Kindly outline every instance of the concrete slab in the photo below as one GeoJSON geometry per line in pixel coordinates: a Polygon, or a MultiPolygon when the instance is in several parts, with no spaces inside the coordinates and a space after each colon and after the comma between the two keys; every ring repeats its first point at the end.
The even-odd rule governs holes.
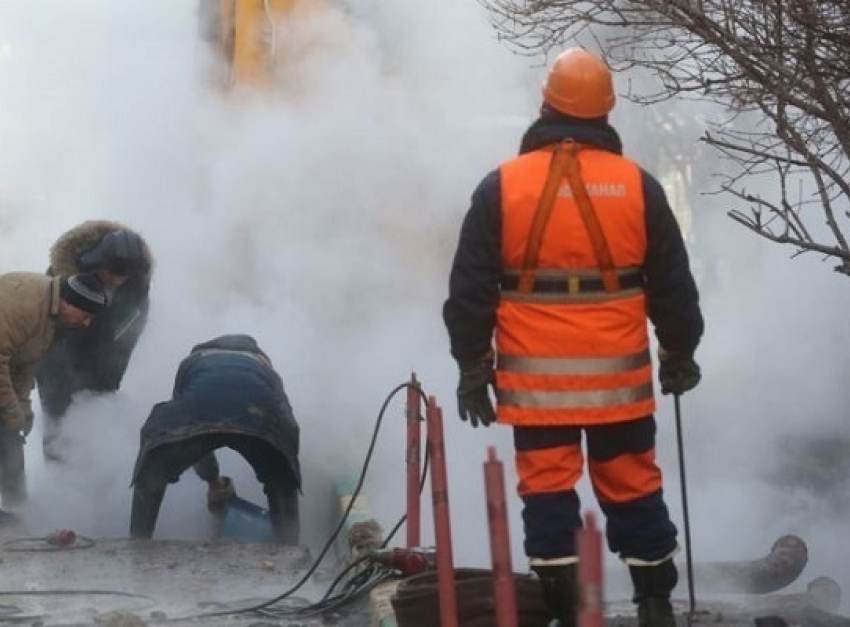
{"type": "MultiPolygon", "coordinates": [[[[220,541],[97,539],[78,537],[67,547],[50,542],[48,536],[31,536],[25,528],[12,522],[0,526],[0,624],[10,623],[42,627],[61,626],[133,627],[162,624],[190,624],[214,627],[262,627],[274,625],[313,627],[329,624],[361,627],[370,621],[368,596],[326,616],[284,616],[284,611],[320,601],[347,561],[361,548],[348,544],[363,535],[356,530],[377,527],[368,514],[365,499],[357,499],[359,503],[335,548],[311,574],[315,559],[307,547],[286,547],[273,544],[220,541]],[[306,579],[305,584],[284,601],[274,604],[274,613],[237,611],[271,602],[306,579]]],[[[337,487],[338,513],[342,513],[351,500],[350,480],[343,478],[337,487]]]]}
{"type": "MultiPolygon", "coordinates": [[[[294,586],[307,572],[313,561],[309,551],[300,547],[283,547],[267,544],[219,544],[181,541],[95,540],[80,539],[68,547],[50,546],[41,539],[29,539],[4,535],[0,559],[0,620],[37,621],[39,625],[102,625],[132,615],[145,622],[200,622],[205,625],[257,625],[258,615],[216,617],[203,615],[214,612],[247,607],[274,598],[294,586]]],[[[298,624],[319,626],[322,622],[302,621],[298,624]]],[[[312,581],[305,591],[317,592],[312,581]]],[[[298,598],[303,600],[303,591],[298,591],[298,598]]]]}
{"type": "MultiPolygon", "coordinates": [[[[78,539],[65,547],[48,543],[45,537],[29,537],[27,530],[15,525],[0,526],[0,623],[44,627],[141,627],[149,625],[202,625],[212,627],[322,627],[329,625],[352,627],[398,627],[390,600],[399,582],[395,580],[379,584],[367,597],[338,612],[322,617],[284,616],[282,609],[299,607],[321,599],[343,567],[380,544],[380,528],[371,516],[368,500],[361,495],[353,499],[354,481],[344,476],[334,483],[335,513],[341,514],[350,507],[350,514],[334,547],[315,573],[309,574],[315,558],[307,547],[283,547],[272,544],[174,540],[78,539]],[[275,604],[275,613],[239,612],[274,600],[306,579],[305,585],[284,602],[275,604]]],[[[850,627],[850,619],[828,613],[838,607],[840,592],[824,578],[818,579],[799,592],[760,596],[700,595],[697,614],[692,622],[725,627],[752,627],[756,617],[781,615],[792,623],[825,627],[850,627]]],[[[635,627],[634,607],[625,595],[614,594],[605,605],[606,625],[635,627]]],[[[687,604],[679,595],[674,603],[683,625],[687,604]]]]}

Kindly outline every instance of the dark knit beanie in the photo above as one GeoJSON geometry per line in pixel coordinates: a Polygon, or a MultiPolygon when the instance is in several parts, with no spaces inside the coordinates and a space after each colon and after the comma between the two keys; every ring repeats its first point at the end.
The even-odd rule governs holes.
{"type": "Polygon", "coordinates": [[[63,279],[60,288],[60,295],[63,300],[74,307],[95,315],[100,313],[107,307],[107,297],[102,283],[97,275],[91,272],[85,272],[63,279]]]}

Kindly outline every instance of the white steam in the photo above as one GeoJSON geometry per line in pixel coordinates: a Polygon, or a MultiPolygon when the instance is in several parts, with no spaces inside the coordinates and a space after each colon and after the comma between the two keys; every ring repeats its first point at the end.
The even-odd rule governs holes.
{"type": "MultiPolygon", "coordinates": [[[[79,396],[67,418],[69,463],[61,469],[42,465],[38,430],[27,445],[33,526],[73,526],[88,536],[124,536],[128,525],[130,476],[141,426],[152,404],[168,397],[177,365],[193,344],[227,332],[252,333],[276,363],[301,425],[306,541],[317,547],[331,528],[333,476],[357,473],[385,395],[414,371],[445,411],[456,563],[482,565],[489,563],[482,469],[487,444],[496,444],[506,468],[515,569],[525,569],[509,429],[472,430],[456,420],[454,402],[455,371],[440,313],[460,221],[477,180],[515,152],[525,124],[534,117],[542,72],[533,59],[517,58],[495,41],[481,6],[456,0],[351,2],[296,23],[280,24],[276,40],[287,62],[280,91],[264,99],[225,95],[207,82],[211,60],[198,38],[194,0],[154,0],[132,3],[86,0],[69,3],[32,0],[0,4],[0,268],[44,271],[49,244],[66,229],[88,218],[121,220],[144,234],[156,256],[151,317],[119,393],[108,397],[79,396]]],[[[838,312],[847,311],[847,283],[810,260],[790,261],[782,250],[760,241],[708,206],[695,208],[693,261],[699,272],[708,329],[699,357],[705,383],[684,401],[694,549],[701,560],[761,556],[779,534],[799,533],[812,549],[811,577],[829,574],[850,589],[849,557],[839,521],[831,521],[815,494],[790,493],[762,478],[776,464],[776,434],[846,431],[846,351],[850,334],[838,312]]],[[[387,531],[403,512],[404,423],[402,394],[389,411],[366,492],[387,531]]],[[[207,521],[201,482],[189,472],[166,496],[156,535],[163,537],[204,537],[207,521]]],[[[660,400],[658,444],[672,515],[681,521],[671,403],[660,400]]],[[[640,159],[653,150],[653,129],[640,126],[641,111],[622,102],[612,117],[630,156],[640,159]]],[[[260,490],[245,462],[224,454],[224,471],[234,476],[239,493],[262,505],[260,490]]],[[[584,506],[597,510],[584,482],[584,506]]]]}

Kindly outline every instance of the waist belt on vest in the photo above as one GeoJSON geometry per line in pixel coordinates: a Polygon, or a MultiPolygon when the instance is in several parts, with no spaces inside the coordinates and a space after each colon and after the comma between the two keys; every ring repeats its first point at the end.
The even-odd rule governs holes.
{"type": "MultiPolygon", "coordinates": [[[[600,278],[575,277],[563,278],[541,277],[537,276],[530,293],[590,293],[605,292],[604,281],[600,278]]],[[[638,271],[619,274],[619,286],[621,290],[640,288],[644,286],[644,281],[642,273],[638,271]]],[[[503,290],[511,291],[517,290],[520,282],[520,276],[507,276],[502,278],[501,285],[503,290]]]]}

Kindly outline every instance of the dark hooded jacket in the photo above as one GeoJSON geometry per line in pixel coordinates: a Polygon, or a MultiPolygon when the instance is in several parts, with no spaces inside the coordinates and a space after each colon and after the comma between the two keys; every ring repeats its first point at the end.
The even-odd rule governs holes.
{"type": "MultiPolygon", "coordinates": [[[[82,223],[61,235],[52,246],[50,252],[50,275],[69,276],[79,272],[96,270],[96,268],[88,267],[83,261],[84,254],[98,245],[105,235],[118,230],[127,230],[127,227],[120,223],[106,220],[91,220],[82,223]]],[[[152,278],[153,258],[147,243],[142,239],[142,251],[148,266],[143,272],[132,274],[127,281],[117,289],[110,302],[110,308],[135,306],[140,307],[147,311],[147,298],[152,278]]]]}
{"type": "MultiPolygon", "coordinates": [[[[58,342],[74,353],[73,364],[79,372],[84,387],[99,390],[113,390],[118,389],[136,344],[146,325],[149,307],[149,292],[152,278],[153,258],[147,243],[142,239],[142,251],[148,266],[144,271],[134,272],[126,282],[110,293],[108,307],[105,313],[97,317],[89,327],[84,329],[64,330],[58,335],[58,342]]],[[[90,220],[80,224],[61,235],[51,247],[48,274],[55,276],[68,276],[84,271],[97,270],[83,262],[84,255],[98,245],[107,234],[127,227],[120,223],[106,220],[90,220]]]]}
{"type": "MultiPolygon", "coordinates": [[[[501,258],[502,228],[500,173],[498,169],[488,174],[473,193],[471,204],[463,223],[450,277],[449,296],[444,305],[443,314],[450,338],[452,356],[459,360],[477,360],[490,351],[503,275],[501,258]]],[[[704,325],[699,306],[697,289],[690,270],[688,257],[680,229],[660,183],[648,173],[642,170],[647,250],[643,268],[649,315],[661,346],[670,352],[692,354],[701,340],[704,325]]],[[[580,120],[558,115],[545,115],[533,123],[522,138],[520,155],[569,139],[617,154],[622,154],[622,144],[617,132],[604,120],[580,120]]]]}
{"type": "Polygon", "coordinates": [[[214,434],[232,434],[256,437],[273,446],[281,455],[281,463],[288,465],[300,488],[299,442],[300,432],[281,379],[253,338],[246,335],[226,335],[195,346],[188,357],[181,362],[175,380],[172,400],[155,405],[141,432],[140,450],[134,472],[134,482],[148,452],[161,445],[182,441],[193,437],[214,434]]]}

